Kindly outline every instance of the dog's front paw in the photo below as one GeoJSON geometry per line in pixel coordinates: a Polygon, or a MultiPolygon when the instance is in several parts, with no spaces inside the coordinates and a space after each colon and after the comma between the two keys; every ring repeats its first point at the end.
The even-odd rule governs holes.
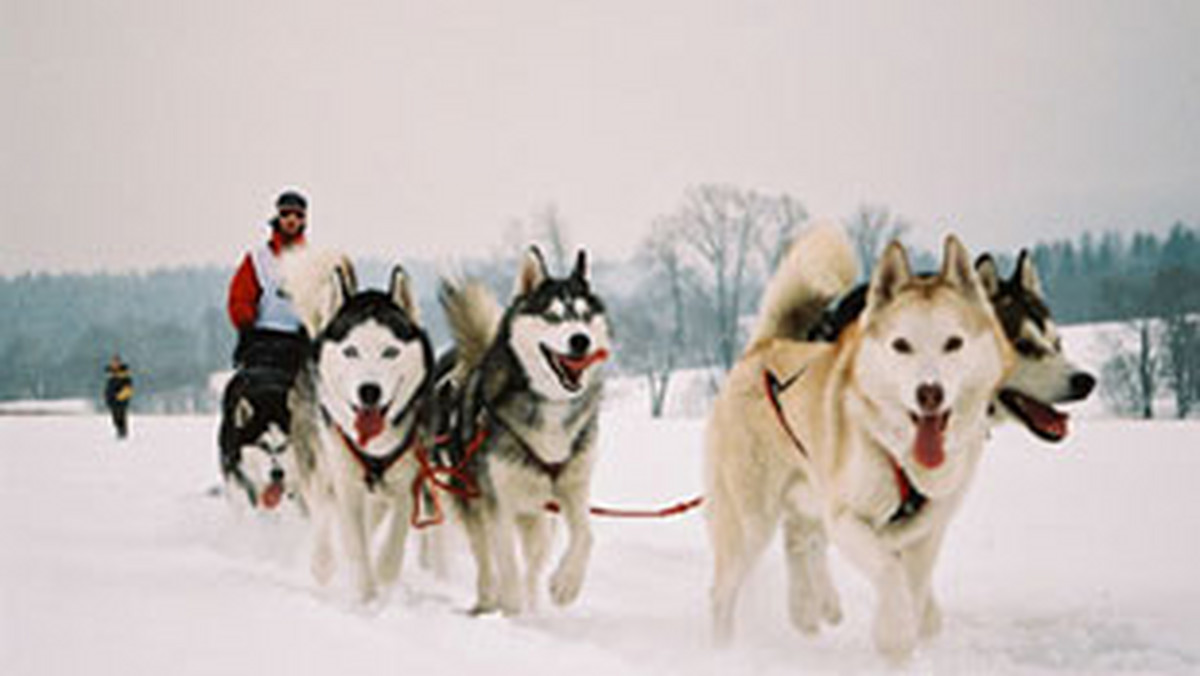
{"type": "Polygon", "coordinates": [[[400,547],[394,548],[387,548],[380,557],[377,565],[378,577],[381,583],[389,586],[395,583],[399,577],[401,572],[403,557],[403,543],[400,547]]]}
{"type": "Polygon", "coordinates": [[[332,577],[335,570],[335,563],[331,545],[326,541],[320,543],[314,548],[310,564],[311,572],[318,583],[323,586],[328,584],[332,577]]]}
{"type": "Polygon", "coordinates": [[[924,611],[922,615],[919,636],[923,640],[928,640],[933,638],[940,634],[943,622],[940,608],[935,598],[931,594],[925,605],[924,611]]]}
{"type": "Polygon", "coordinates": [[[904,590],[884,595],[880,600],[874,626],[874,639],[876,650],[894,665],[902,665],[910,658],[916,647],[918,636],[918,625],[910,593],[904,590]]]}
{"type": "Polygon", "coordinates": [[[490,615],[496,613],[499,609],[498,605],[495,601],[489,602],[485,602],[482,600],[478,600],[474,606],[466,612],[473,617],[480,617],[490,615]]]}
{"type": "Polygon", "coordinates": [[[568,605],[577,599],[582,588],[584,573],[583,566],[569,565],[561,565],[551,577],[549,588],[551,598],[556,605],[563,606],[568,605]]]}
{"type": "Polygon", "coordinates": [[[514,617],[522,614],[523,606],[521,596],[519,592],[509,592],[503,589],[499,595],[498,606],[499,611],[506,617],[514,617]]]}
{"type": "Polygon", "coordinates": [[[355,600],[362,606],[366,608],[370,608],[381,598],[378,589],[375,584],[368,582],[356,585],[355,594],[355,600]]]}
{"type": "Polygon", "coordinates": [[[832,626],[839,625],[843,618],[843,614],[838,593],[836,590],[831,587],[821,594],[820,606],[822,618],[825,622],[832,626]]]}
{"type": "Polygon", "coordinates": [[[793,593],[789,601],[789,616],[794,627],[803,634],[814,635],[820,631],[820,607],[811,597],[805,597],[799,594],[793,593]]]}

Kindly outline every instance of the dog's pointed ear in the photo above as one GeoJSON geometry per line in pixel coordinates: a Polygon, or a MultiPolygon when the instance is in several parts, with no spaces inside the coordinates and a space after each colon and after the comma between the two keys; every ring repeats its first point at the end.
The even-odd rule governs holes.
{"type": "Polygon", "coordinates": [[[342,297],[339,306],[355,294],[357,290],[357,281],[354,269],[348,260],[343,259],[335,268],[335,274],[337,279],[338,287],[342,297]]]}
{"type": "Polygon", "coordinates": [[[236,428],[244,428],[252,420],[254,413],[254,408],[251,402],[245,397],[239,397],[233,412],[233,421],[236,428]]]}
{"type": "Polygon", "coordinates": [[[893,300],[901,288],[911,280],[912,274],[907,255],[902,245],[897,241],[892,241],[887,247],[877,263],[868,287],[866,307],[864,314],[864,324],[875,313],[893,300]]]}
{"type": "Polygon", "coordinates": [[[586,250],[580,249],[577,254],[575,265],[571,276],[581,282],[587,283],[588,279],[588,264],[586,250]]]}
{"type": "Polygon", "coordinates": [[[997,266],[993,257],[989,254],[983,254],[976,261],[975,266],[976,272],[983,287],[989,298],[994,298],[999,295],[1001,282],[997,266]]]}
{"type": "Polygon", "coordinates": [[[329,324],[348,300],[356,293],[357,282],[355,273],[351,264],[348,260],[343,258],[337,262],[330,273],[331,279],[326,289],[324,306],[321,310],[321,314],[314,323],[319,331],[329,324]]]}
{"type": "Polygon", "coordinates": [[[965,247],[955,235],[947,235],[944,245],[943,262],[940,277],[943,281],[957,288],[967,295],[983,299],[987,298],[985,291],[975,270],[970,261],[970,256],[965,247]]]}
{"type": "Polygon", "coordinates": [[[1013,277],[1019,283],[1020,287],[1032,294],[1040,299],[1044,297],[1043,289],[1040,278],[1033,260],[1026,249],[1022,249],[1019,254],[1013,277]]]}
{"type": "Polygon", "coordinates": [[[514,297],[527,295],[537,288],[548,276],[544,258],[540,250],[536,245],[532,245],[527,251],[518,274],[514,288],[514,297]]]}
{"type": "Polygon", "coordinates": [[[395,304],[402,309],[414,323],[419,323],[419,305],[413,288],[411,279],[403,268],[397,264],[391,270],[389,294],[395,304]]]}

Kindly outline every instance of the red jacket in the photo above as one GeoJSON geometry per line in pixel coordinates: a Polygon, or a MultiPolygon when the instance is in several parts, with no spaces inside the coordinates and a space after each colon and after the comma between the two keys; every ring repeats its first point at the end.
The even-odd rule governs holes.
{"type": "MultiPolygon", "coordinates": [[[[258,316],[258,306],[262,288],[257,278],[251,254],[247,253],[238,268],[230,284],[227,304],[228,314],[233,325],[239,331],[253,326],[258,316]]],[[[273,254],[278,255],[283,249],[304,243],[303,233],[285,243],[282,236],[278,231],[274,231],[268,244],[273,254]]]]}

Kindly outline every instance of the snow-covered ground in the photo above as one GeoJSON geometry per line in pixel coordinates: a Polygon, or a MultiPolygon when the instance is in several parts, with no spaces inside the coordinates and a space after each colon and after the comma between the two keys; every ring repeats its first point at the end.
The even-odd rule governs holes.
{"type": "MultiPolygon", "coordinates": [[[[134,417],[132,438],[119,444],[103,416],[40,417],[0,416],[0,673],[7,676],[245,674],[572,674],[750,674],[887,672],[870,647],[869,628],[872,598],[861,577],[835,554],[832,564],[848,617],[843,625],[812,640],[791,631],[782,602],[783,569],[777,546],[756,572],[740,609],[738,642],[725,652],[708,648],[706,592],[710,562],[700,513],[655,522],[597,521],[595,555],[579,604],[519,619],[472,618],[463,613],[472,601],[471,564],[463,552],[444,581],[409,564],[404,585],[373,613],[350,604],[344,583],[321,591],[307,573],[306,536],[302,521],[238,521],[209,489],[216,484],[215,419],[207,417],[134,417]]],[[[936,582],[946,615],[944,635],[922,649],[907,670],[917,673],[1200,673],[1200,423],[1081,421],[1067,444],[1049,448],[1014,427],[996,433],[976,484],[949,537],[936,582]]],[[[647,420],[642,401],[614,396],[604,417],[595,502],[612,505],[664,505],[700,491],[701,420],[647,420]]]]}

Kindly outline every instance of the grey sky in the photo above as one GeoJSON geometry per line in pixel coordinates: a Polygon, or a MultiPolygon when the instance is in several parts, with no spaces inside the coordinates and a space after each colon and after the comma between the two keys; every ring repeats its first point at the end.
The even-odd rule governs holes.
{"type": "Polygon", "coordinates": [[[296,185],[311,196],[313,240],[361,254],[397,257],[486,253],[498,244],[508,222],[554,201],[579,242],[609,256],[630,253],[653,218],[675,209],[686,186],[710,180],[791,193],[815,214],[845,217],[861,202],[885,204],[917,224],[916,241],[927,245],[949,228],[960,232],[972,249],[1008,249],[1032,240],[1092,228],[1165,227],[1177,218],[1200,224],[1200,4],[1186,1],[845,2],[664,0],[448,0],[335,3],[127,0],[0,0],[0,275],[35,269],[124,269],[188,263],[235,263],[241,251],[264,236],[272,199],[281,188],[296,185]]]}

